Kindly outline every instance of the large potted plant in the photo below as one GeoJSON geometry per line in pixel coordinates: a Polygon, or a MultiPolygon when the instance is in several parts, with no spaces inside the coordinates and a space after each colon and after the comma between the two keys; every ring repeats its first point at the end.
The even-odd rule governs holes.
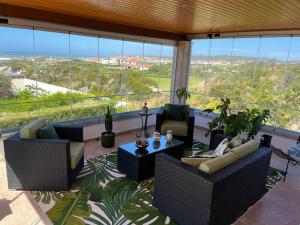
{"type": "Polygon", "coordinates": [[[254,137],[265,124],[270,117],[271,119],[270,111],[266,109],[264,109],[261,113],[259,110],[255,109],[250,109],[252,110],[246,109],[247,119],[248,123],[244,130],[245,133],[247,133],[247,140],[253,139],[254,137]]]}
{"type": "MultiPolygon", "coordinates": [[[[228,99],[221,99],[221,104],[216,107],[216,110],[220,111],[220,115],[209,123],[209,130],[206,134],[206,136],[211,132],[210,143],[209,148],[212,149],[216,148],[219,143],[226,137],[231,138],[238,134],[243,132],[247,134],[247,141],[254,137],[270,117],[270,111],[265,109],[261,112],[256,109],[246,109],[243,111],[239,111],[234,114],[230,108],[230,103],[232,102],[228,99]]],[[[214,111],[214,109],[205,109],[204,112],[210,112],[214,111]]]]}
{"type": "Polygon", "coordinates": [[[101,143],[103,147],[110,148],[114,146],[115,142],[115,133],[113,132],[112,131],[113,128],[112,117],[111,111],[108,105],[107,109],[107,113],[105,115],[105,127],[106,131],[101,133],[101,143]]]}
{"type": "Polygon", "coordinates": [[[177,89],[175,93],[176,93],[176,95],[178,98],[179,104],[181,104],[181,101],[182,99],[187,100],[189,97],[190,99],[190,93],[185,89],[187,88],[181,88],[177,89]]]}

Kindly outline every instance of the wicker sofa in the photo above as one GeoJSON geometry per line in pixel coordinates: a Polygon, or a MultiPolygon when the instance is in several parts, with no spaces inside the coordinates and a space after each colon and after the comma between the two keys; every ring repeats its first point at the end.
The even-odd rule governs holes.
{"type": "Polygon", "coordinates": [[[166,154],[159,154],[156,158],[154,192],[154,197],[153,204],[161,211],[168,215],[180,225],[229,225],[247,210],[247,208],[259,200],[266,191],[266,181],[271,155],[271,149],[264,147],[260,147],[245,157],[211,174],[206,173],[198,169],[188,165],[166,154]]]}
{"type": "Polygon", "coordinates": [[[66,125],[53,124],[56,131],[60,139],[46,139],[20,138],[20,133],[15,134],[4,141],[4,148],[6,163],[8,184],[8,188],[10,189],[33,190],[64,191],[68,190],[71,183],[76,177],[84,164],[84,156],[80,155],[76,161],[76,165],[70,165],[74,162],[72,162],[70,150],[74,142],[78,143],[82,149],[83,141],[83,126],[64,126],[66,125]]]}

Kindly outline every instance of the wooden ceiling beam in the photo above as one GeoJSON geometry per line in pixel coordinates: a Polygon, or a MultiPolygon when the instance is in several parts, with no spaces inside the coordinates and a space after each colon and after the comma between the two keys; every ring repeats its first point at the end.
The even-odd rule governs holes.
{"type": "Polygon", "coordinates": [[[95,30],[111,32],[142,36],[179,41],[180,40],[187,40],[187,35],[169,32],[157,30],[138,27],[125,25],[103,21],[86,18],[70,15],[54,12],[47,11],[25,7],[6,4],[0,3],[0,15],[6,17],[14,17],[24,19],[39,21],[58,24],[67,26],[71,26],[95,30]]]}

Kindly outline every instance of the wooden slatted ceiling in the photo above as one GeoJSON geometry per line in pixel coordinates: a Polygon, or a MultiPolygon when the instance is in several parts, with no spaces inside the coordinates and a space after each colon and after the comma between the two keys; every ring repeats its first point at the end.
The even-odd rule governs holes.
{"type": "Polygon", "coordinates": [[[300,0],[0,0],[0,3],[4,3],[9,4],[65,14],[103,21],[157,30],[170,32],[180,34],[193,34],[219,32],[235,32],[252,31],[283,30],[300,29],[300,0]]]}

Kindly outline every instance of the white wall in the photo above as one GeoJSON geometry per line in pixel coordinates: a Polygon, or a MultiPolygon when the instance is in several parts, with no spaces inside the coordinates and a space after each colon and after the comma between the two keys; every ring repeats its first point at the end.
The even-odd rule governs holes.
{"type": "Polygon", "coordinates": [[[11,80],[13,87],[16,91],[19,90],[23,90],[27,87],[25,86],[31,86],[35,87],[40,88],[52,94],[54,94],[58,92],[63,93],[73,92],[74,93],[81,93],[83,92],[76,91],[66,88],[59,86],[46,83],[33,80],[25,78],[16,78],[11,80]]]}

